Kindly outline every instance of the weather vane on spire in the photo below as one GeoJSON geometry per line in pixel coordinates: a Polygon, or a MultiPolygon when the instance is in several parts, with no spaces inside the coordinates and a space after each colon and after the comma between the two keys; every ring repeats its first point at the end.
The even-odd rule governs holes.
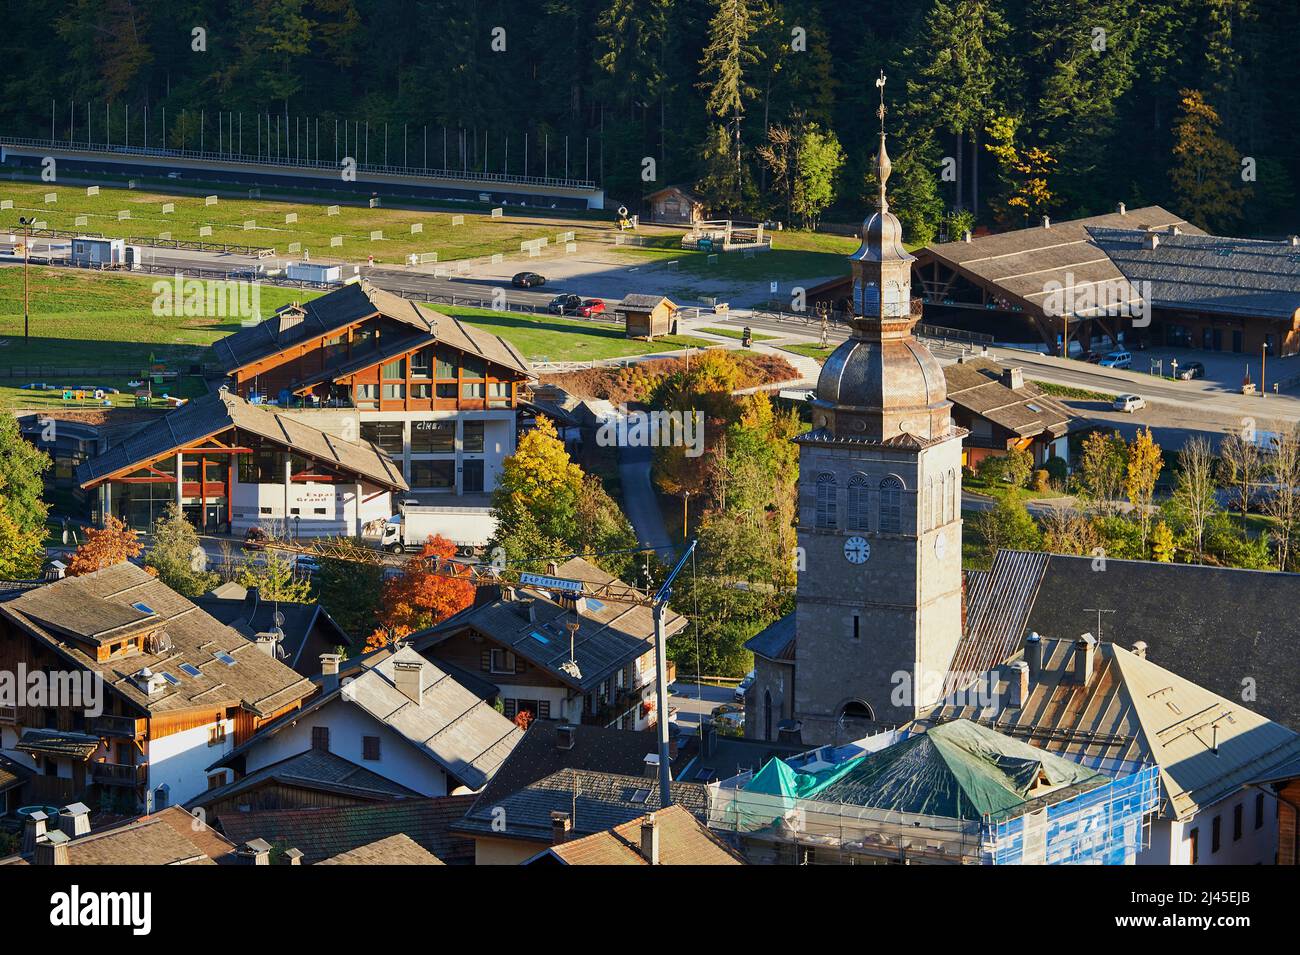
{"type": "Polygon", "coordinates": [[[884,134],[884,121],[886,113],[886,108],[884,102],[884,89],[886,82],[886,75],[882,69],[878,78],[875,82],[876,87],[880,90],[880,103],[877,110],[877,115],[880,121],[882,134],[884,134]]]}

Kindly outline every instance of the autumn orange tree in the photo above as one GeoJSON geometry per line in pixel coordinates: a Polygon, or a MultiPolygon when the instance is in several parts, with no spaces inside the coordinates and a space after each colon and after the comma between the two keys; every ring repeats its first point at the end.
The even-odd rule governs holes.
{"type": "Polygon", "coordinates": [[[400,574],[389,578],[384,584],[377,626],[366,642],[366,651],[379,649],[416,631],[430,627],[472,604],[476,588],[468,581],[437,574],[432,571],[430,558],[438,557],[446,560],[455,556],[455,544],[440,535],[429,537],[420,553],[407,560],[400,574]]]}
{"type": "Polygon", "coordinates": [[[86,541],[80,545],[72,556],[67,572],[70,577],[94,572],[103,568],[121,563],[140,554],[143,546],[138,539],[137,532],[127,527],[124,522],[109,515],[103,528],[86,528],[86,541]]]}

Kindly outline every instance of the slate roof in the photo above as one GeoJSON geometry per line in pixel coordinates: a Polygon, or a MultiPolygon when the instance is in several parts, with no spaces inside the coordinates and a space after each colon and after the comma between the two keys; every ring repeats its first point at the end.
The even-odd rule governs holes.
{"type": "Polygon", "coordinates": [[[198,708],[220,709],[237,704],[260,716],[270,715],[310,695],[316,686],[134,564],[124,562],[93,573],[52,582],[1,604],[0,615],[74,665],[100,674],[109,687],[145,713],[156,714],[198,708]],[[98,662],[93,647],[132,635],[162,630],[170,637],[171,648],[153,653],[139,651],[98,662]],[[162,682],[162,688],[149,696],[134,679],[146,666],[155,674],[170,673],[177,682],[162,682]],[[196,667],[201,675],[193,677],[180,669],[183,663],[196,667]],[[227,656],[235,662],[229,665],[218,657],[227,656]]]}
{"type": "Polygon", "coordinates": [[[332,652],[335,646],[354,646],[352,639],[333,619],[319,603],[293,603],[281,601],[261,601],[256,587],[249,590],[232,582],[196,599],[195,603],[214,617],[234,627],[251,640],[259,633],[271,631],[276,625],[275,617],[278,612],[282,618],[280,628],[284,635],[279,643],[285,663],[305,676],[314,676],[320,672],[319,653],[332,652]],[[328,642],[311,638],[318,623],[329,638],[328,642]]]}
{"type": "Polygon", "coordinates": [[[917,254],[919,265],[937,259],[980,284],[995,286],[1000,293],[1040,313],[1049,293],[1044,287],[1049,281],[1078,288],[1092,283],[1114,282],[1123,278],[1120,268],[1090,239],[1089,228],[1166,229],[1173,225],[1188,233],[1202,234],[1202,230],[1158,205],[1116,213],[1051,223],[1050,229],[1037,226],[973,238],[971,242],[957,241],[928,246],[917,254]]]}
{"type": "MultiPolygon", "coordinates": [[[[602,831],[628,822],[661,807],[657,779],[582,770],[564,769],[528,785],[490,805],[480,798],[464,819],[452,826],[455,832],[549,842],[552,834],[551,812],[571,813],[572,833],[587,834],[602,831]],[[505,828],[495,825],[494,820],[503,820],[505,828]]],[[[706,819],[708,807],[707,787],[700,783],[676,782],[670,784],[673,802],[682,806],[698,819],[706,819]]]]}
{"type": "Polygon", "coordinates": [[[1300,736],[1229,698],[1222,697],[1114,643],[1101,643],[1096,646],[1093,678],[1085,686],[1075,681],[1073,665],[1074,639],[1042,638],[1042,672],[1030,681],[1030,696],[1023,706],[1010,706],[1009,667],[997,667],[989,700],[951,699],[928,712],[922,722],[929,725],[965,718],[1112,776],[1132,773],[1144,765],[1158,765],[1165,797],[1163,814],[1183,820],[1226,797],[1271,768],[1288,763],[1300,756],[1300,736]]]}
{"type": "Polygon", "coordinates": [[[654,731],[631,731],[581,724],[563,724],[557,721],[534,720],[487,786],[478,795],[476,806],[492,806],[524,787],[564,769],[599,771],[631,776],[641,775],[645,768],[645,756],[657,752],[658,740],[654,731]],[[568,749],[559,749],[560,726],[569,727],[574,745],[568,749]]]}
{"type": "MultiPolygon", "coordinates": [[[[573,611],[551,597],[550,592],[534,587],[517,587],[515,600],[499,598],[472,608],[432,628],[412,635],[407,642],[417,650],[428,651],[452,636],[470,628],[514,652],[563,683],[585,692],[596,688],[603,680],[653,649],[654,623],[651,608],[612,602],[597,606],[589,600],[581,615],[572,653],[582,675],[577,679],[562,667],[570,658],[570,635],[565,625],[574,619],[573,611]]],[[[554,576],[598,584],[618,583],[618,579],[580,558],[573,558],[559,566],[554,576]]],[[[666,615],[665,630],[670,637],[686,627],[686,617],[669,610],[666,615]]]]}
{"type": "Polygon", "coordinates": [[[447,864],[472,864],[474,859],[473,841],[451,830],[451,824],[462,817],[476,797],[468,795],[311,809],[280,810],[229,814],[220,821],[226,836],[239,845],[255,837],[302,851],[304,864],[312,864],[401,833],[447,864]]]}
{"type": "Polygon", "coordinates": [[[446,865],[437,856],[426,850],[404,833],[397,833],[374,842],[320,861],[318,865],[446,865]]]}
{"type": "Polygon", "coordinates": [[[367,655],[364,667],[336,690],[319,695],[304,708],[262,728],[254,737],[221,758],[211,768],[226,765],[294,723],[303,716],[339,699],[355,705],[411,743],[418,750],[438,764],[459,783],[477,791],[485,785],[522,736],[522,730],[453,677],[406,645],[367,655]],[[395,687],[395,663],[419,663],[423,670],[423,702],[418,705],[395,687]]]}
{"type": "Polygon", "coordinates": [[[947,397],[957,408],[986,419],[1022,437],[1033,437],[1044,433],[1055,439],[1068,433],[1071,422],[1080,420],[1061,402],[1045,392],[1034,382],[1026,380],[1020,388],[1012,389],[1002,382],[1003,366],[991,360],[977,357],[944,366],[943,370],[947,386],[947,397]]]}
{"type": "Polygon", "coordinates": [[[745,642],[744,647],[759,656],[778,662],[794,660],[796,625],[796,614],[792,612],[770,624],[745,642]]]}
{"type": "Polygon", "coordinates": [[[223,786],[207,790],[186,804],[188,808],[202,807],[230,799],[270,782],[342,796],[361,801],[388,801],[407,798],[420,798],[419,793],[326,750],[310,749],[259,769],[223,786]]]}
{"type": "Polygon", "coordinates": [[[1097,633],[1097,608],[1116,611],[1102,615],[1100,637],[1126,646],[1144,640],[1149,658],[1219,696],[1240,700],[1244,681],[1248,679],[1255,697],[1248,702],[1254,711],[1293,729],[1300,729],[1300,662],[1293,650],[1300,633],[1286,609],[1300,605],[1300,574],[1169,563],[1107,559],[1102,570],[1095,569],[1094,558],[1000,550],[989,572],[967,572],[967,630],[950,669],[964,673],[982,673],[1011,657],[1030,629],[1047,636],[1074,639],[1085,632],[1097,633]]]}
{"type": "Polygon", "coordinates": [[[100,748],[101,740],[96,736],[84,733],[70,732],[48,729],[25,729],[18,741],[15,748],[20,751],[31,753],[86,760],[100,748]]]}
{"type": "Polygon", "coordinates": [[[526,359],[505,339],[463,323],[453,317],[420,307],[416,303],[363,282],[349,284],[298,306],[302,314],[282,311],[264,321],[229,335],[212,344],[213,354],[229,374],[246,365],[300,344],[313,341],[371,317],[381,316],[408,326],[416,333],[531,377],[526,359]]]}
{"type": "MultiPolygon", "coordinates": [[[[182,809],[172,808],[72,840],[67,844],[69,865],[206,865],[235,863],[235,845],[208,827],[194,828],[195,819],[182,809]]],[[[0,860],[0,864],[30,864],[30,854],[0,860]]]]}
{"type": "Polygon", "coordinates": [[[1090,237],[1131,283],[1149,282],[1151,303],[1163,307],[1257,317],[1291,319],[1300,309],[1300,247],[1283,242],[1221,237],[1197,234],[1159,234],[1156,249],[1146,249],[1146,232],[1094,226],[1087,229],[1090,237]]]}
{"type": "Polygon", "coordinates": [[[652,816],[658,827],[659,865],[745,865],[744,860],[717,837],[692,814],[680,806],[675,805],[637,818],[608,830],[553,846],[527,864],[545,857],[566,865],[650,865],[641,850],[641,827],[644,820],[652,816]]]}
{"type": "Polygon", "coordinates": [[[365,478],[388,489],[407,490],[408,486],[398,465],[372,443],[346,440],[311,427],[300,417],[277,412],[269,406],[255,405],[229,391],[218,391],[197,398],[153,420],[114,446],[78,466],[75,479],[84,488],[113,474],[166,456],[182,447],[237,428],[334,468],[365,478]]]}
{"type": "Polygon", "coordinates": [[[33,770],[0,753],[0,793],[16,788],[24,783],[35,774],[33,770]]]}

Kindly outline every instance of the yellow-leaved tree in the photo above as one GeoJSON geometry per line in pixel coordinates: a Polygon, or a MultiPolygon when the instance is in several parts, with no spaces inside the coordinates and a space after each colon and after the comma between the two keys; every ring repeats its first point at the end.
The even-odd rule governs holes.
{"type": "Polygon", "coordinates": [[[1139,430],[1134,440],[1128,447],[1124,483],[1126,495],[1138,514],[1143,554],[1145,555],[1152,500],[1156,483],[1163,466],[1163,457],[1159,445],[1154,442],[1150,427],[1139,430]]]}

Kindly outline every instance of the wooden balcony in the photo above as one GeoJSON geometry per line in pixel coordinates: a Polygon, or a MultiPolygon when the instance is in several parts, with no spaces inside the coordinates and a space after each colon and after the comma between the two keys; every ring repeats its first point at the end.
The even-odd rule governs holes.
{"type": "Polygon", "coordinates": [[[86,732],[104,737],[121,737],[134,739],[141,735],[140,725],[141,721],[129,716],[107,715],[101,715],[97,717],[88,717],[85,724],[86,732]]]}
{"type": "Polygon", "coordinates": [[[103,762],[95,762],[89,764],[91,782],[102,785],[134,787],[144,784],[147,779],[147,764],[123,764],[103,762]]]}

